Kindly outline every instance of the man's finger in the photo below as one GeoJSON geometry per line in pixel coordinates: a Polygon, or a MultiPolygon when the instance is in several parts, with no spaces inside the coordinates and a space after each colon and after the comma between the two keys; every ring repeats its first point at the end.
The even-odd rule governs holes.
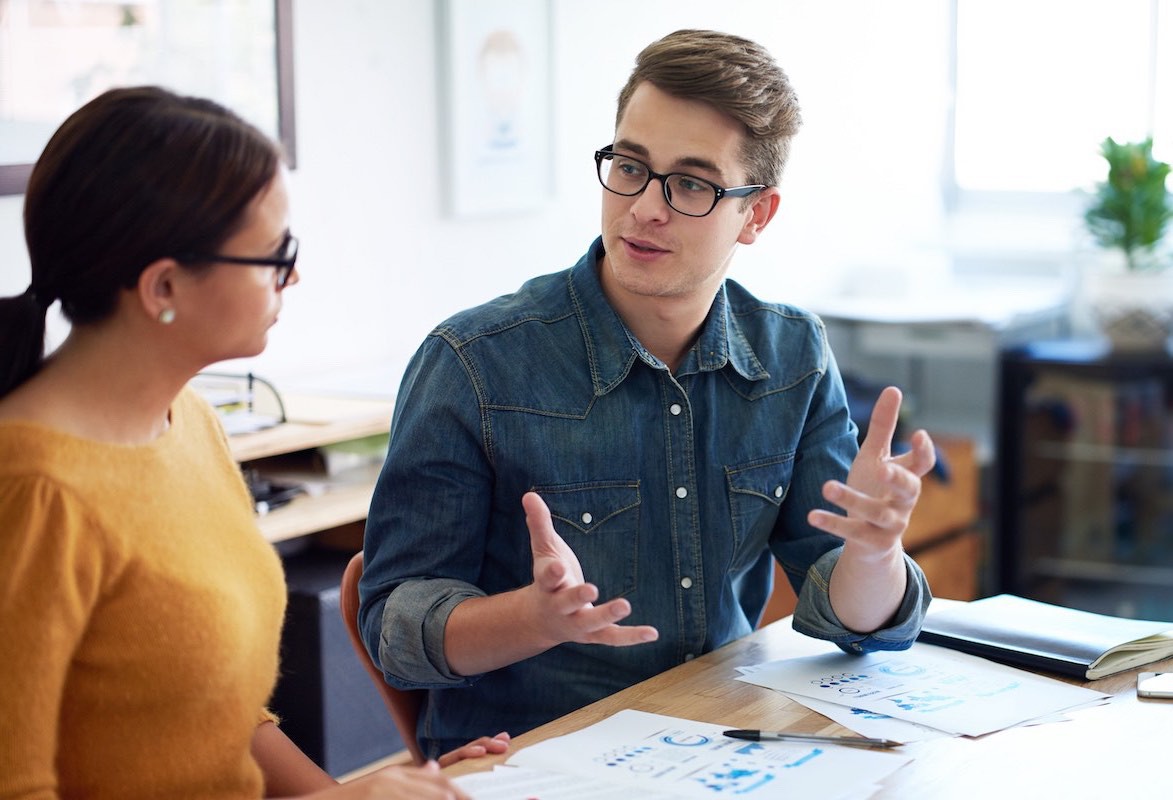
{"type": "Polygon", "coordinates": [[[565,565],[560,561],[553,558],[540,558],[535,551],[534,558],[534,580],[543,591],[553,592],[562,587],[566,579],[567,573],[565,565]]]}
{"type": "Polygon", "coordinates": [[[527,492],[522,499],[523,507],[526,513],[526,523],[530,534],[532,550],[535,558],[540,555],[555,555],[557,538],[549,510],[543,499],[535,492],[527,492]]]}
{"type": "Polygon", "coordinates": [[[658,640],[658,632],[656,628],[647,625],[635,626],[610,625],[594,633],[590,638],[589,643],[618,647],[624,647],[647,643],[658,640]]]}
{"type": "Polygon", "coordinates": [[[898,465],[921,477],[925,475],[936,465],[936,450],[931,438],[924,430],[918,430],[910,438],[910,450],[893,459],[898,465]]]}
{"type": "Polygon", "coordinates": [[[888,386],[882,391],[873,408],[866,437],[861,446],[861,450],[868,450],[875,456],[884,457],[890,453],[892,442],[898,422],[902,398],[900,390],[893,386],[888,386]]]}

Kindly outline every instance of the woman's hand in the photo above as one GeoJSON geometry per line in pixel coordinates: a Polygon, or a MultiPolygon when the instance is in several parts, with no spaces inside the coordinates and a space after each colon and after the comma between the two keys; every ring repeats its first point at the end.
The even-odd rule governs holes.
{"type": "Polygon", "coordinates": [[[469,796],[458,788],[440,770],[440,765],[435,761],[430,761],[422,766],[390,766],[339,785],[304,796],[304,800],[472,800],[469,796]]]}
{"type": "Polygon", "coordinates": [[[472,758],[478,758],[490,754],[499,754],[507,751],[510,741],[510,735],[506,732],[502,732],[492,737],[483,736],[465,745],[440,756],[439,763],[441,767],[446,767],[465,759],[472,758]]]}

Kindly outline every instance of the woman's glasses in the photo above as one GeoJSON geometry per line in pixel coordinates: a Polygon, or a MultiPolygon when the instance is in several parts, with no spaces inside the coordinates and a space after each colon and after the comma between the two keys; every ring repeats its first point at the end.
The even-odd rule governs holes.
{"type": "Polygon", "coordinates": [[[296,264],[299,243],[298,239],[290,234],[287,234],[276,254],[269,257],[243,257],[218,254],[189,254],[176,258],[182,262],[188,263],[197,262],[208,262],[225,263],[252,266],[272,266],[276,268],[276,283],[278,289],[284,288],[296,264]]]}

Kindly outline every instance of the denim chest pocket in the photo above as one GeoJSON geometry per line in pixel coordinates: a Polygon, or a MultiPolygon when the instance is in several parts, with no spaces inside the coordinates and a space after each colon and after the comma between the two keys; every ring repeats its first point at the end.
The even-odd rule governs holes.
{"type": "Polygon", "coordinates": [[[795,459],[794,452],[727,467],[726,473],[735,549],[730,558],[730,572],[744,569],[755,561],[766,546],[777,519],[782,504],[788,495],[795,459]]]}
{"type": "Polygon", "coordinates": [[[585,580],[598,586],[600,603],[631,592],[636,588],[640,498],[639,481],[535,486],[534,489],[549,506],[556,530],[578,557],[585,580]]]}

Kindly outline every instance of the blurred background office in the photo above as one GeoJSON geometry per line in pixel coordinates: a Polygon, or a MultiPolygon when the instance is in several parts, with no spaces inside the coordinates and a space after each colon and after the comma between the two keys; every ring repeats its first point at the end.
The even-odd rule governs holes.
{"type": "MultiPolygon", "coordinates": [[[[546,38],[527,63],[526,80],[549,81],[540,152],[515,183],[463,180],[452,126],[463,111],[452,38],[462,18],[493,5],[469,0],[283,0],[291,14],[297,164],[291,178],[303,290],[290,294],[266,354],[245,365],[278,382],[393,395],[405,362],[428,330],[445,315],[516,288],[527,277],[564,268],[577,260],[599,228],[599,194],[590,154],[612,139],[615,97],[639,50],[651,40],[680,27],[713,27],[752,37],[770,47],[797,87],[805,120],[783,180],[781,212],[765,238],[738,253],[731,274],[762,297],[804,304],[834,316],[980,316],[993,321],[1061,306],[1091,249],[1081,223],[1085,194],[1104,171],[1097,150],[1105,136],[1134,140],[1155,133],[1158,156],[1173,153],[1173,6],[1171,0],[831,0],[548,0],[500,5],[539,9],[546,38]]],[[[19,293],[28,282],[18,193],[0,197],[0,293],[19,293]]],[[[0,0],[0,17],[78,7],[90,4],[0,0]]],[[[5,62],[18,43],[0,38],[0,87],[19,78],[5,62]]],[[[516,78],[507,60],[498,60],[490,77],[516,78]]],[[[38,59],[68,58],[68,53],[43,52],[38,59]]],[[[155,0],[164,8],[184,0],[155,0]]]]}
{"type": "MultiPolygon", "coordinates": [[[[948,455],[949,479],[930,479],[904,544],[931,577],[935,595],[963,600],[1002,590],[1107,613],[1173,619],[1173,415],[1173,365],[1166,351],[1106,365],[1083,355],[1051,361],[1046,348],[1007,357],[1012,345],[1089,332],[1082,281],[1112,259],[1088,234],[1082,216],[1106,171],[1101,142],[1152,139],[1155,158],[1173,161],[1173,0],[251,0],[0,0],[0,295],[18,294],[28,285],[19,174],[44,146],[30,130],[49,131],[120,72],[141,82],[186,63],[186,77],[242,91],[222,100],[290,142],[296,163],[289,180],[301,278],[262,357],[222,365],[224,372],[254,371],[288,395],[324,392],[380,408],[368,433],[381,434],[407,360],[434,325],[454,312],[516,289],[527,278],[574,265],[600,229],[600,193],[591,154],[612,141],[616,96],[642,47],[679,27],[712,27],[753,38],[771,49],[796,86],[805,118],[783,177],[780,212],[762,239],[737,253],[730,275],[762,298],[800,304],[822,314],[844,373],[865,383],[901,385],[909,424],[929,429],[948,455]],[[276,108],[278,77],[289,78],[287,104],[276,108]],[[278,76],[272,52],[278,42],[288,68],[278,76]],[[150,56],[130,57],[153,40],[150,56]]],[[[327,598],[349,554],[360,546],[370,486],[337,518],[323,523],[309,501],[272,514],[262,532],[285,546],[291,598],[288,651],[306,659],[301,675],[333,675],[349,689],[372,689],[330,658],[350,659],[339,621],[327,598]],[[299,567],[296,550],[312,538],[342,551],[341,561],[310,551],[299,567]]],[[[318,690],[283,683],[290,709],[309,709],[302,745],[334,774],[353,768],[358,743],[375,741],[354,711],[334,712],[304,700],[318,690]]],[[[64,338],[67,326],[50,310],[50,346],[64,338]]],[[[779,592],[767,618],[788,614],[792,598],[779,592]]]]}

